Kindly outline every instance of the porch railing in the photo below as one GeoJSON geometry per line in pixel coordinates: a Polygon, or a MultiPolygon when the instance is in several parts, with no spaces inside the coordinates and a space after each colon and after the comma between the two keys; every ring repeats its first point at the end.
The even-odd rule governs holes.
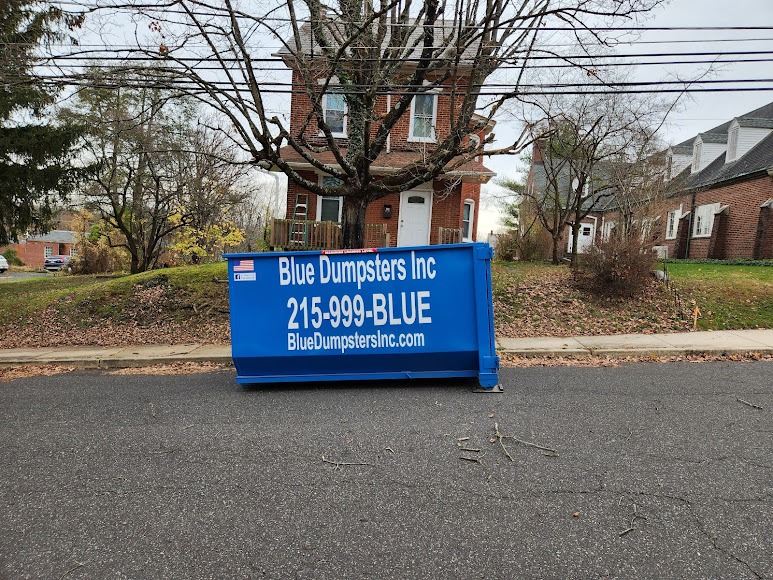
{"type": "Polygon", "coordinates": [[[447,244],[462,243],[462,230],[458,229],[439,227],[438,232],[438,244],[447,244]]]}
{"type": "MultiPolygon", "coordinates": [[[[342,244],[341,239],[341,226],[338,222],[323,221],[282,219],[274,218],[271,225],[270,243],[272,247],[288,250],[307,250],[340,249],[342,244]]],[[[365,224],[365,247],[389,247],[390,237],[386,230],[386,224],[365,224]]]]}

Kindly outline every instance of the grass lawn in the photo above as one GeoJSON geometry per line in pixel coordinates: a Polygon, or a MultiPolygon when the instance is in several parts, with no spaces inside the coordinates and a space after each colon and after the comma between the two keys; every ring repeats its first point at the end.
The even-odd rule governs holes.
{"type": "Polygon", "coordinates": [[[644,294],[634,299],[608,299],[584,292],[574,287],[569,266],[540,263],[515,262],[511,263],[493,263],[492,268],[492,286],[494,298],[495,324],[497,335],[505,337],[560,336],[636,333],[656,333],[688,330],[687,323],[679,317],[673,303],[661,285],[653,277],[644,294]]]}
{"type": "Polygon", "coordinates": [[[700,308],[703,317],[698,320],[698,330],[709,330],[759,328],[773,328],[773,267],[694,264],[682,264],[674,263],[668,265],[669,274],[690,310],[696,305],[700,308]]]}
{"type": "MultiPolygon", "coordinates": [[[[227,278],[226,263],[163,269],[132,276],[60,276],[28,279],[0,284],[0,344],[2,348],[30,346],[139,344],[201,342],[227,342],[229,338],[228,293],[227,284],[215,282],[227,278]]],[[[496,334],[503,337],[558,336],[633,333],[657,333],[689,330],[693,321],[679,316],[672,298],[654,278],[644,294],[633,299],[605,299],[574,288],[569,267],[538,263],[493,263],[492,270],[496,334]]],[[[690,264],[669,264],[669,270],[689,310],[696,303],[703,313],[698,329],[773,328],[773,268],[690,264]]]]}
{"type": "Polygon", "coordinates": [[[0,344],[6,348],[26,346],[48,346],[58,344],[136,344],[162,342],[174,343],[203,340],[222,342],[228,340],[228,284],[218,283],[214,279],[226,280],[227,266],[222,262],[192,267],[168,268],[130,276],[61,276],[26,279],[0,285],[0,344]]]}

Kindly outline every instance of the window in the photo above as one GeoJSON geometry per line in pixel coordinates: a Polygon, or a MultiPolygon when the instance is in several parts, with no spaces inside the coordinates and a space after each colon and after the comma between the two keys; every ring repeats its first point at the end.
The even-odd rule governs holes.
{"type": "Polygon", "coordinates": [[[615,228],[615,221],[606,221],[602,228],[602,241],[605,242],[609,240],[611,235],[612,230],[615,228]]]}
{"type": "Polygon", "coordinates": [[[53,254],[53,250],[51,246],[45,246],[44,249],[44,257],[46,257],[47,258],[52,256],[53,254]]]}
{"type": "Polygon", "coordinates": [[[719,209],[719,203],[707,204],[696,207],[695,214],[693,232],[693,237],[710,237],[713,226],[714,216],[715,212],[719,209]]]}
{"type": "Polygon", "coordinates": [[[672,210],[667,213],[667,224],[665,238],[668,239],[675,239],[677,234],[678,222],[681,216],[681,210],[672,210]]]}
{"type": "Polygon", "coordinates": [[[726,161],[728,162],[736,160],[737,155],[738,141],[739,127],[735,127],[730,130],[728,140],[728,149],[726,161]]]}
{"type": "Polygon", "coordinates": [[[701,159],[702,151],[702,141],[696,141],[693,148],[693,153],[692,172],[696,172],[700,170],[701,159]]]}
{"type": "Polygon", "coordinates": [[[436,95],[432,93],[426,93],[415,96],[412,101],[412,108],[410,122],[410,127],[409,140],[423,142],[435,142],[436,95]]]}
{"type": "Polygon", "coordinates": [[[329,126],[333,136],[342,137],[346,137],[346,114],[347,110],[345,98],[343,94],[336,92],[326,93],[323,97],[323,114],[325,122],[329,126]]]}
{"type": "MultiPolygon", "coordinates": [[[[326,221],[341,222],[342,200],[342,196],[319,196],[317,207],[317,221],[326,221]]],[[[341,183],[339,179],[331,176],[322,176],[321,181],[321,185],[329,187],[337,187],[341,183]]]]}
{"type": "Polygon", "coordinates": [[[463,208],[462,221],[462,242],[472,242],[472,235],[474,215],[474,200],[465,200],[463,208]]]}
{"type": "Polygon", "coordinates": [[[72,257],[76,257],[78,254],[77,248],[73,247],[71,247],[70,250],[70,256],[72,257]]]}

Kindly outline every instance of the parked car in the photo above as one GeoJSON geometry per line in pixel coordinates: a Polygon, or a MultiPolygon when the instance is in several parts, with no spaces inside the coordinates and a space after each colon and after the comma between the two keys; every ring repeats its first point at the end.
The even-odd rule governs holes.
{"type": "Polygon", "coordinates": [[[0,274],[4,273],[9,270],[9,265],[5,257],[1,255],[0,256],[0,274]]]}
{"type": "Polygon", "coordinates": [[[44,269],[48,271],[57,271],[64,267],[66,267],[70,259],[70,256],[62,255],[53,255],[45,258],[44,269]]]}

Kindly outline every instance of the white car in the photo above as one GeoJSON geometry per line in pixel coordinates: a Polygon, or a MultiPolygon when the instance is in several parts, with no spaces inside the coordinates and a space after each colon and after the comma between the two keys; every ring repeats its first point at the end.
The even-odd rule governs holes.
{"type": "Polygon", "coordinates": [[[9,269],[9,265],[5,257],[1,255],[0,256],[0,274],[4,273],[9,269]]]}

